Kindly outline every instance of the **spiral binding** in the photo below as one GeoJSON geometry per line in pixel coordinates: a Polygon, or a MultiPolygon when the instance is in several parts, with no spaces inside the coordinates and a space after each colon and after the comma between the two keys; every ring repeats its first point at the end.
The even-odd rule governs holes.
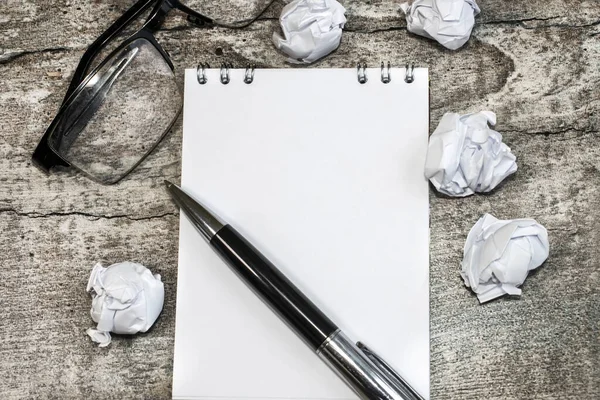
{"type": "MultiPolygon", "coordinates": [[[[233,67],[232,63],[225,62],[221,64],[220,71],[220,80],[222,84],[227,84],[231,81],[230,71],[233,67]]],[[[199,63],[196,69],[197,80],[199,84],[206,84],[208,80],[206,70],[210,67],[208,63],[199,63]]],[[[387,64],[382,61],[381,64],[381,82],[385,84],[390,83],[392,79],[391,72],[391,64],[388,60],[387,64]]],[[[364,84],[368,82],[367,69],[367,65],[364,61],[357,64],[357,79],[360,84],[364,84]]],[[[251,84],[253,83],[256,66],[254,65],[247,65],[244,75],[243,82],[247,84],[251,84]]],[[[404,80],[406,83],[410,83],[414,82],[414,63],[406,63],[406,70],[404,80]]]]}
{"type": "Polygon", "coordinates": [[[414,63],[406,63],[406,68],[405,79],[404,79],[406,83],[412,83],[414,80],[414,63]]]}
{"type": "Polygon", "coordinates": [[[244,83],[249,84],[251,84],[252,83],[254,78],[255,66],[253,65],[248,65],[246,68],[244,76],[244,83]]]}
{"type": "Polygon", "coordinates": [[[361,84],[365,84],[368,80],[366,69],[367,69],[367,64],[365,63],[360,63],[360,61],[357,65],[357,78],[359,83],[361,84]]]}
{"type": "MultiPolygon", "coordinates": [[[[392,79],[391,72],[391,64],[389,61],[386,63],[382,61],[381,64],[381,82],[385,84],[390,83],[392,79]]],[[[357,79],[360,84],[364,84],[368,81],[367,72],[367,64],[358,62],[357,67],[357,79]]],[[[414,63],[406,63],[406,71],[404,79],[405,83],[412,83],[414,80],[414,63]]]]}
{"type": "Polygon", "coordinates": [[[230,68],[234,68],[232,64],[226,62],[221,65],[220,72],[220,79],[222,84],[228,84],[230,81],[230,71],[229,73],[230,68]]]}
{"type": "Polygon", "coordinates": [[[208,63],[199,63],[196,69],[196,72],[198,83],[202,85],[207,83],[206,70],[206,69],[211,67],[208,63]]]}
{"type": "Polygon", "coordinates": [[[387,63],[387,68],[385,68],[384,63],[382,60],[381,65],[381,79],[382,83],[386,84],[390,82],[391,80],[391,65],[389,61],[387,63]]]}

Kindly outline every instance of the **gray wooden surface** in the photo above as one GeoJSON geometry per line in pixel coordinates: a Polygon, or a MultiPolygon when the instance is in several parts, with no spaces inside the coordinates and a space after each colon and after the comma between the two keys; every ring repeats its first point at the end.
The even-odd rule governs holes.
{"type": "MultiPolygon", "coordinates": [[[[316,67],[353,67],[359,58],[373,65],[388,59],[397,65],[411,59],[431,70],[431,130],[444,113],[491,109],[499,115],[497,128],[518,157],[519,172],[493,194],[463,199],[440,198],[431,191],[431,394],[433,399],[600,399],[600,96],[600,2],[596,0],[479,0],[482,10],[470,42],[458,52],[449,52],[432,42],[407,33],[398,1],[346,1],[348,23],[341,47],[316,67]],[[547,263],[527,279],[521,299],[504,298],[482,306],[464,286],[458,274],[464,241],[471,226],[486,211],[500,218],[533,217],[549,229],[551,250],[547,263]]],[[[0,1],[0,311],[0,398],[170,398],[177,270],[178,214],[162,186],[163,179],[180,179],[181,120],[148,159],[122,183],[106,188],[74,172],[46,176],[30,164],[31,153],[58,107],[82,51],[134,0],[4,0],[0,1]],[[150,332],[133,338],[117,337],[108,349],[98,349],[84,334],[92,324],[85,285],[93,264],[101,259],[111,262],[130,260],[141,262],[161,274],[167,287],[164,312],[150,332]]],[[[184,69],[204,60],[216,65],[227,59],[239,66],[287,67],[284,56],[277,53],[270,41],[281,5],[277,3],[263,19],[243,31],[193,28],[175,11],[157,37],[172,56],[180,85],[184,69]]],[[[200,10],[221,20],[239,20],[254,14],[265,0],[231,0],[210,2],[190,1],[200,10]]]]}

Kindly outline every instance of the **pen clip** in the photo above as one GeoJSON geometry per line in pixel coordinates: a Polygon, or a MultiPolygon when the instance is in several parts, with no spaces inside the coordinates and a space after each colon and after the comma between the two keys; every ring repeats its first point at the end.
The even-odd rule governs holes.
{"type": "Polygon", "coordinates": [[[398,391],[402,394],[405,399],[410,400],[424,400],[424,398],[417,393],[389,364],[374,352],[361,342],[360,341],[355,344],[376,366],[394,385],[398,391]]]}

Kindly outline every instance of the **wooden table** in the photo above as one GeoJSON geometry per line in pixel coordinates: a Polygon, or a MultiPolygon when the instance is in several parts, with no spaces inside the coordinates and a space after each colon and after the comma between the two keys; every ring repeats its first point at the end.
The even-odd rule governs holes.
{"type": "MultiPolygon", "coordinates": [[[[480,0],[481,12],[469,44],[453,53],[431,41],[408,34],[398,1],[347,1],[348,24],[340,49],[315,67],[352,67],[361,59],[375,66],[383,59],[399,65],[411,60],[431,70],[431,131],[445,112],[495,111],[499,118],[497,128],[518,158],[519,171],[494,193],[462,199],[441,198],[431,191],[431,393],[433,399],[600,399],[600,2],[596,0],[480,0]],[[471,226],[487,211],[500,218],[532,217],[548,228],[552,250],[548,261],[525,282],[521,299],[500,299],[481,306],[459,277],[463,243],[471,226]]],[[[180,175],[181,119],[154,153],[121,184],[103,187],[74,172],[46,175],[31,165],[31,153],[57,110],[80,55],[96,37],[135,1],[131,0],[3,0],[0,4],[0,298],[0,398],[169,398],[171,392],[179,215],[163,187],[164,178],[178,181],[180,175]],[[94,325],[89,316],[90,300],[84,289],[91,269],[96,261],[139,261],[161,274],[167,287],[164,311],[150,332],[132,338],[116,337],[109,348],[101,349],[91,343],[84,330],[94,325]]],[[[174,60],[178,82],[182,85],[184,69],[203,61],[218,65],[227,59],[237,66],[289,67],[270,41],[282,4],[276,4],[260,21],[243,31],[192,28],[178,12],[172,13],[157,36],[174,60]]],[[[233,0],[224,2],[187,1],[205,14],[232,21],[252,16],[265,0],[233,0]]]]}

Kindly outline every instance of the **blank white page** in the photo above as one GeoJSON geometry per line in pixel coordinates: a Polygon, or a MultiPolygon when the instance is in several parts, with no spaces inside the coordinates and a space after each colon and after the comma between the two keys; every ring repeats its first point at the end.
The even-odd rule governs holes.
{"type": "MultiPolygon", "coordinates": [[[[423,173],[428,135],[428,70],[415,68],[415,82],[404,83],[404,69],[392,69],[390,84],[381,83],[379,68],[368,69],[368,83],[358,84],[356,69],[257,69],[252,85],[243,83],[244,69],[230,70],[231,83],[221,84],[218,69],[207,70],[208,83],[198,84],[195,70],[186,70],[184,95],[182,187],[244,235],[353,340],[364,342],[387,361],[426,398],[429,392],[429,319],[428,250],[429,232],[428,185],[423,173]]],[[[174,365],[173,398],[187,399],[357,399],[356,395],[232,272],[195,230],[185,216],[181,218],[174,365]]]]}

